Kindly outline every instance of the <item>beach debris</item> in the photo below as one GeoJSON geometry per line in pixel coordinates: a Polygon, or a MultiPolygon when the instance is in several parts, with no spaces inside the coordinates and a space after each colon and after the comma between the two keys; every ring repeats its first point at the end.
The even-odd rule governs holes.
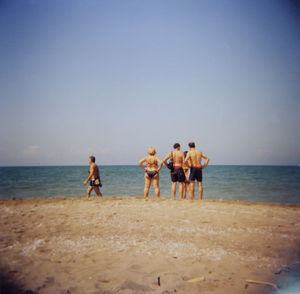
{"type": "Polygon", "coordinates": [[[274,274],[278,275],[282,273],[283,272],[290,272],[291,270],[291,268],[287,266],[286,266],[282,268],[278,271],[274,273],[274,274]]]}
{"type": "Polygon", "coordinates": [[[37,292],[29,289],[30,290],[27,290],[23,293],[26,294],[39,294],[37,292]]]}
{"type": "Polygon", "coordinates": [[[203,276],[199,277],[186,280],[186,282],[192,283],[196,282],[205,281],[205,277],[203,276]]]}
{"type": "Polygon", "coordinates": [[[246,280],[246,283],[263,285],[267,285],[272,287],[277,290],[279,290],[278,286],[275,284],[271,282],[262,281],[254,280],[246,280]]]}
{"type": "Polygon", "coordinates": [[[159,287],[161,285],[160,276],[156,279],[159,281],[157,282],[158,284],[159,287]]]}

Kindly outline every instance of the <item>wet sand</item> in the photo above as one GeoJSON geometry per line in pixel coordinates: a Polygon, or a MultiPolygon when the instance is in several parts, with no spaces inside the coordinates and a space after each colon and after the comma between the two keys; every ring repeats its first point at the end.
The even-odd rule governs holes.
{"type": "Polygon", "coordinates": [[[241,293],[254,294],[267,293],[272,287],[245,283],[247,279],[274,282],[280,277],[279,270],[300,260],[300,205],[281,205],[216,201],[185,201],[165,199],[157,201],[153,199],[129,198],[80,199],[76,198],[51,198],[53,199],[0,200],[0,262],[2,282],[11,282],[11,288],[30,289],[38,293],[107,294],[112,293],[165,293],[221,293],[241,293]],[[157,283],[160,276],[160,287],[157,283]]]}

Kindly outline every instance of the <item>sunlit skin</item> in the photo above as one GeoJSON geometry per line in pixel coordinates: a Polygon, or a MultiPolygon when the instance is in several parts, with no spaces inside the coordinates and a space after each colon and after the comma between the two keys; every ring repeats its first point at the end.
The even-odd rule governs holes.
{"type": "MultiPolygon", "coordinates": [[[[185,163],[189,162],[190,160],[190,166],[193,167],[201,167],[202,169],[206,168],[209,163],[210,160],[208,156],[207,156],[199,150],[197,150],[194,148],[190,148],[190,150],[187,154],[186,158],[185,159],[185,163]],[[204,165],[202,165],[202,159],[206,160],[204,165]]],[[[191,181],[190,179],[189,184],[189,191],[190,199],[195,199],[194,193],[195,189],[195,181],[191,181]]],[[[203,193],[203,189],[202,182],[197,181],[198,185],[199,199],[202,200],[203,193]]]]}
{"type": "MultiPolygon", "coordinates": [[[[145,171],[155,171],[159,172],[161,169],[163,165],[163,163],[160,158],[159,158],[153,154],[151,156],[149,153],[149,155],[141,159],[139,162],[140,167],[145,171]],[[145,168],[144,163],[146,163],[146,167],[145,168]]],[[[150,188],[152,180],[153,180],[153,185],[155,190],[155,194],[157,199],[160,198],[159,178],[159,174],[158,173],[152,178],[150,178],[145,172],[145,178],[144,197],[148,198],[150,188]]]]}
{"type": "Polygon", "coordinates": [[[189,159],[188,161],[183,163],[183,169],[185,174],[186,180],[186,181],[183,186],[183,198],[186,199],[188,186],[189,182],[188,177],[189,179],[189,171],[191,164],[189,159]]]}
{"type": "MultiPolygon", "coordinates": [[[[92,161],[90,157],[89,161],[90,167],[89,171],[89,175],[87,179],[85,180],[83,184],[86,185],[90,180],[95,179],[99,177],[97,165],[93,162],[92,161]]],[[[99,188],[100,187],[94,186],[89,186],[87,189],[86,193],[86,197],[89,198],[91,198],[90,197],[92,190],[94,190],[96,194],[97,194],[99,198],[102,198],[102,194],[99,188]]],[[[100,182],[101,184],[101,179],[100,182]]]]}
{"type": "MultiPolygon", "coordinates": [[[[177,167],[182,167],[184,162],[184,154],[180,149],[180,145],[179,147],[173,150],[173,165],[177,167]]],[[[176,195],[176,192],[177,182],[172,182],[172,186],[171,190],[173,199],[175,199],[176,195]]],[[[180,197],[182,200],[184,195],[183,192],[183,187],[185,183],[180,183],[179,181],[179,189],[180,197]]],[[[168,163],[167,162],[171,157],[171,152],[169,152],[166,156],[163,161],[166,166],[167,166],[168,163]]]]}

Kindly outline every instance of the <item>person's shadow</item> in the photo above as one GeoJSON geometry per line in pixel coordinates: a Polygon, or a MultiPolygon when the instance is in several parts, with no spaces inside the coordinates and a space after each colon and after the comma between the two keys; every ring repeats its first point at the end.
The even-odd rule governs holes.
{"type": "Polygon", "coordinates": [[[9,273],[8,274],[4,274],[0,272],[0,294],[38,294],[38,293],[32,290],[27,290],[22,287],[22,286],[15,282],[13,278],[11,277],[9,273]]]}

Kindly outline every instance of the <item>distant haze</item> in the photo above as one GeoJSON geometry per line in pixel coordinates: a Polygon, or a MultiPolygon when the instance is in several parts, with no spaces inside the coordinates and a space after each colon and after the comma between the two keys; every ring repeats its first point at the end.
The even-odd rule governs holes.
{"type": "Polygon", "coordinates": [[[295,165],[300,164],[300,12],[298,1],[280,0],[230,0],[226,1],[208,0],[153,0],[149,1],[127,0],[45,0],[41,1],[1,0],[0,5],[0,166],[21,165],[76,165],[87,164],[88,156],[95,155],[100,164],[136,164],[151,145],[157,147],[159,157],[163,158],[175,142],[179,142],[186,151],[188,141],[195,141],[197,147],[209,156],[213,164],[262,164],[295,165]]]}

